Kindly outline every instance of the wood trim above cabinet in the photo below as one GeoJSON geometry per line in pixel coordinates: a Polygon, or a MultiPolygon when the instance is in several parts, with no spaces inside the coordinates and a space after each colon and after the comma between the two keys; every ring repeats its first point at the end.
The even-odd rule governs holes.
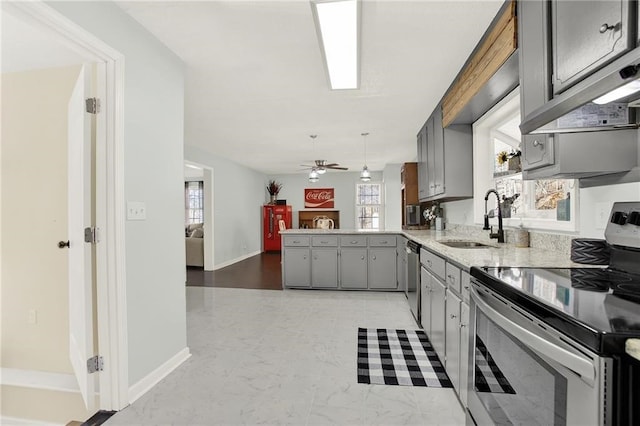
{"type": "Polygon", "coordinates": [[[499,16],[479,46],[469,59],[460,73],[444,97],[442,102],[443,120],[443,127],[450,125],[464,108],[517,49],[517,29],[516,6],[515,0],[511,0],[500,17],[499,16]]]}

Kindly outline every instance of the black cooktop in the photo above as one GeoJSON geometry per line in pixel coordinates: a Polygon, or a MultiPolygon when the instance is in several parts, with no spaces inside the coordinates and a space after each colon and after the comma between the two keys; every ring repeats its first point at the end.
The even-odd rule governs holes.
{"type": "Polygon", "coordinates": [[[610,355],[624,352],[624,341],[630,337],[640,337],[640,276],[605,268],[570,268],[472,267],[471,275],[496,292],[568,336],[601,355],[610,355]]]}

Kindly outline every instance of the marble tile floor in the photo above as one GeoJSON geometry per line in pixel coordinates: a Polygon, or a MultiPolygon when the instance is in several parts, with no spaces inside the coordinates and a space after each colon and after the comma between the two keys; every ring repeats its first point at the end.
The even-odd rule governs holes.
{"type": "Polygon", "coordinates": [[[379,292],[346,292],[311,290],[289,290],[281,291],[200,287],[187,287],[187,314],[188,344],[193,356],[142,397],[110,419],[107,425],[244,425],[263,424],[286,425],[464,425],[464,413],[452,389],[358,384],[356,371],[357,327],[416,329],[403,293],[379,292]]]}

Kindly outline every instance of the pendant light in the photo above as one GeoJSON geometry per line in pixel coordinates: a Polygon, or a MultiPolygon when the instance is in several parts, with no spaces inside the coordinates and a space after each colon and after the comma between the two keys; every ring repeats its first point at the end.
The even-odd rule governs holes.
{"type": "Polygon", "coordinates": [[[367,182],[371,180],[371,176],[366,163],[366,136],[370,134],[368,132],[364,132],[360,134],[363,136],[364,144],[364,165],[360,174],[360,180],[364,182],[367,182]]]}
{"type": "MultiPolygon", "coordinates": [[[[318,168],[314,167],[310,171],[308,181],[314,183],[319,181],[319,175],[325,172],[323,171],[319,171],[318,168]]],[[[313,134],[309,136],[312,140],[314,156],[315,156],[315,140],[317,137],[317,135],[313,134]]]]}
{"type": "Polygon", "coordinates": [[[312,168],[312,169],[309,175],[309,179],[308,180],[313,183],[318,181],[319,179],[319,175],[317,170],[315,169],[317,168],[312,168]]]}

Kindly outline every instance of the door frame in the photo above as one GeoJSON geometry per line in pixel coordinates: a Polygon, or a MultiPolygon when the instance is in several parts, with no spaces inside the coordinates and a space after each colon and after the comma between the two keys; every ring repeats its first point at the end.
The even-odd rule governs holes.
{"type": "Polygon", "coordinates": [[[64,45],[80,54],[88,62],[96,64],[97,78],[96,95],[100,100],[101,113],[97,119],[103,121],[97,126],[96,141],[96,186],[94,190],[96,199],[96,226],[98,230],[98,242],[96,246],[96,285],[98,346],[105,365],[104,370],[98,373],[99,391],[99,410],[121,410],[129,404],[128,390],[128,355],[126,301],[124,164],[124,114],[123,105],[124,83],[124,56],[83,28],[40,0],[30,2],[2,2],[2,11],[7,11],[29,24],[44,31],[64,45]]]}
{"type": "Polygon", "coordinates": [[[204,213],[204,263],[204,271],[211,271],[215,270],[214,248],[215,248],[214,239],[214,179],[214,168],[194,161],[184,160],[185,165],[191,165],[199,168],[203,171],[204,213]]]}

